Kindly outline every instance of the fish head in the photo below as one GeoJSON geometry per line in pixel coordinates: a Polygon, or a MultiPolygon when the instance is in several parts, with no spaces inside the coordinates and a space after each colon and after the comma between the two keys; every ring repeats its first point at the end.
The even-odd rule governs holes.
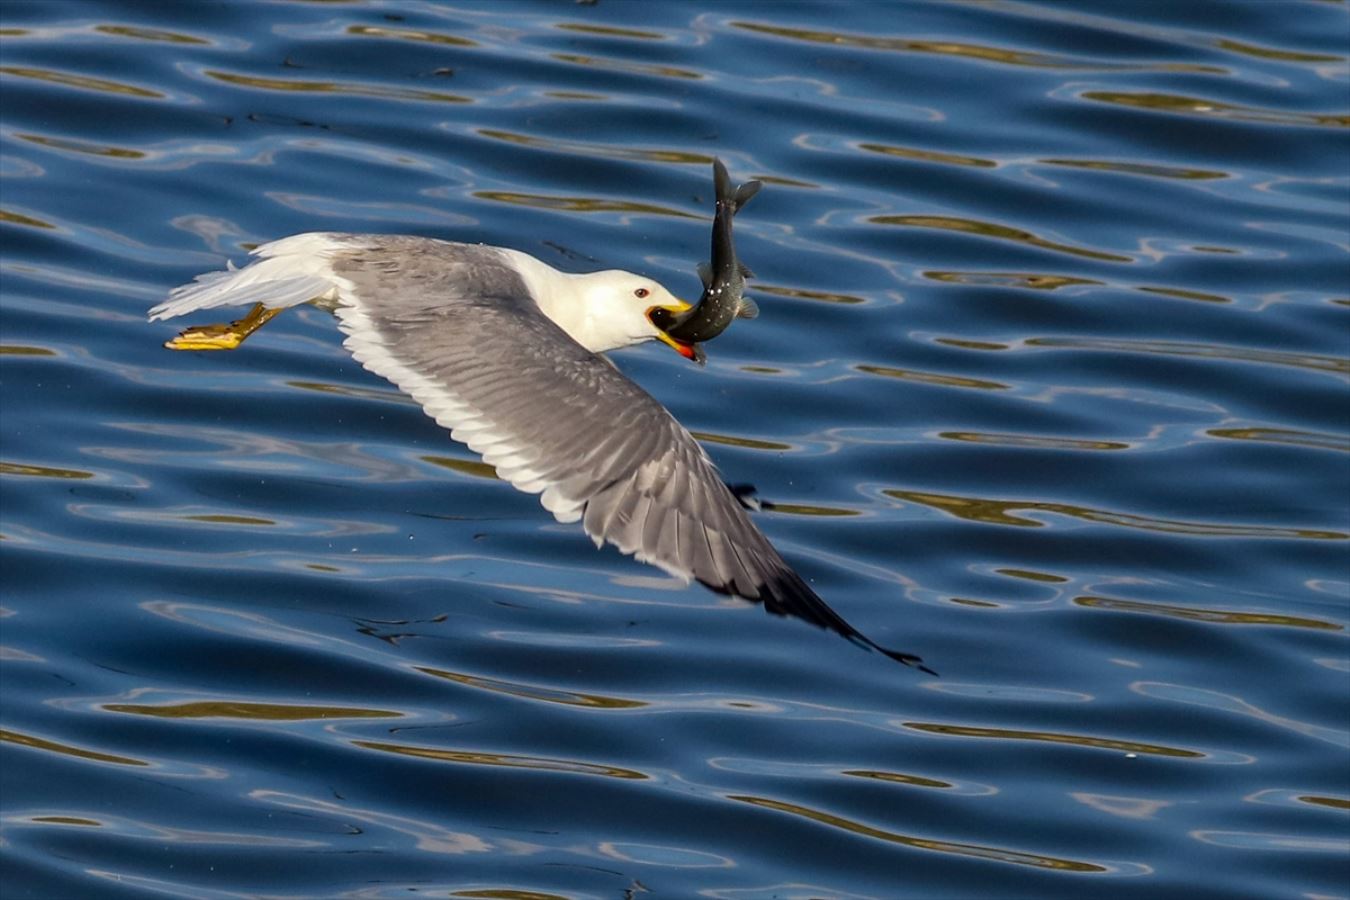
{"type": "Polygon", "coordinates": [[[673,349],[682,356],[702,366],[706,361],[706,354],[698,343],[682,340],[668,333],[667,329],[684,314],[693,309],[692,305],[678,300],[676,304],[650,307],[646,312],[647,319],[656,331],[656,338],[673,349]]]}
{"type": "Polygon", "coordinates": [[[636,293],[640,300],[648,304],[643,311],[644,319],[651,331],[651,336],[670,347],[682,356],[703,366],[707,356],[697,343],[675,337],[668,332],[669,328],[687,314],[694,309],[693,305],[670,294],[664,288],[660,288],[660,293],[664,296],[659,296],[654,292],[642,293],[640,288],[636,293]]]}

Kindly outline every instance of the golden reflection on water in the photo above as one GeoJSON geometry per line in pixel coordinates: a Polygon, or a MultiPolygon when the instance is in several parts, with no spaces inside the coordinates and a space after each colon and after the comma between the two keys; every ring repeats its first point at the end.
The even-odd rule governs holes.
{"type": "Polygon", "coordinates": [[[295,93],[314,93],[461,104],[473,103],[472,98],[443,92],[402,88],[352,82],[310,81],[295,79],[269,78],[215,70],[205,70],[204,75],[227,84],[262,90],[295,93]]]}
{"type": "Polygon", "coordinates": [[[479,47],[478,43],[470,39],[449,34],[419,30],[392,28],[385,26],[358,24],[346,27],[346,33],[353,36],[392,39],[424,43],[462,47],[479,47]]]}
{"type": "Polygon", "coordinates": [[[933,338],[935,343],[971,350],[984,351],[995,351],[1012,349],[1010,345],[994,342],[969,340],[952,338],[933,338]]]}
{"type": "Polygon", "coordinates": [[[1340,358],[1317,355],[1260,350],[1243,347],[1179,342],[1061,337],[1029,338],[1023,341],[1023,346],[1062,349],[1080,349],[1182,356],[1198,359],[1216,359],[1276,365],[1321,371],[1350,376],[1350,358],[1340,358]]]}
{"type": "Polygon", "coordinates": [[[994,570],[999,574],[1011,577],[1041,582],[1058,584],[1067,583],[1070,579],[1062,576],[1022,569],[1001,568],[994,570]]]}
{"type": "Polygon", "coordinates": [[[1291,62],[1305,62],[1309,63],[1345,61],[1346,57],[1342,56],[1310,53],[1263,47],[1226,38],[1215,41],[1215,46],[1221,49],[1261,59],[1291,62]]]}
{"type": "Polygon", "coordinates": [[[404,714],[396,711],[373,709],[233,701],[196,701],[161,705],[114,703],[104,704],[100,707],[105,711],[169,719],[229,719],[263,721],[299,721],[358,718],[402,718],[404,714]]]}
{"type": "Polygon", "coordinates": [[[652,40],[665,40],[667,36],[658,32],[637,30],[636,29],[568,22],[554,24],[556,29],[607,37],[630,38],[652,40]]]}
{"type": "Polygon", "coordinates": [[[978,61],[1025,67],[1103,71],[1141,71],[1227,74],[1228,70],[1215,66],[1175,63],[1141,64],[1111,63],[980,45],[962,42],[922,40],[852,34],[814,29],[791,28],[751,22],[730,22],[731,26],[750,31],[800,41],[877,50],[935,54],[973,59],[978,61]]]}
{"type": "Polygon", "coordinates": [[[425,462],[469,476],[494,480],[500,480],[494,466],[478,461],[431,455],[418,457],[425,462]]]}
{"type": "Polygon", "coordinates": [[[594,157],[685,164],[711,165],[713,157],[703,154],[672,150],[660,150],[647,148],[621,147],[605,144],[563,140],[522,134],[498,129],[480,128],[475,132],[481,136],[530,148],[571,153],[594,157]]]}
{"type": "Polygon", "coordinates": [[[464,750],[457,750],[361,740],[352,740],[352,744],[363,749],[450,763],[528,769],[605,777],[629,780],[648,780],[650,776],[636,770],[569,760],[464,750]]]}
{"type": "Polygon", "coordinates": [[[1081,160],[1057,158],[1047,158],[1038,160],[1044,164],[1066,167],[1113,172],[1170,179],[1193,180],[1202,180],[1223,179],[1233,177],[1228,173],[1220,171],[1128,162],[1103,160],[1081,160]]]}
{"type": "Polygon", "coordinates": [[[880,365],[861,364],[854,367],[859,371],[869,374],[909,381],[951,387],[987,390],[1008,390],[1011,386],[997,382],[958,376],[912,370],[880,365]]]}
{"type": "Polygon", "coordinates": [[[1231,303],[1233,299],[1226,296],[1178,288],[1158,286],[1138,286],[1136,290],[1147,293],[1168,296],[1180,299],[1184,299],[1215,303],[1231,303]]]}
{"type": "Polygon", "coordinates": [[[949,602],[959,605],[984,609],[995,609],[1004,608],[1002,604],[990,601],[978,600],[970,598],[956,597],[950,597],[949,602]]]}
{"type": "Polygon", "coordinates": [[[1044,527],[1045,523],[1031,518],[1012,515],[1013,510],[1031,510],[1058,514],[1090,522],[1166,533],[1228,537],[1257,537],[1323,540],[1350,540],[1350,534],[1335,531],[1252,525],[1231,525],[1216,523],[1186,522],[1096,509],[1068,504],[1044,501],[1001,500],[896,489],[886,489],[881,492],[886,496],[927,506],[947,513],[961,519],[989,524],[1029,527],[1044,527]]]}
{"type": "Polygon", "coordinates": [[[845,770],[840,773],[846,776],[865,778],[891,783],[896,783],[922,787],[944,789],[952,788],[956,785],[949,782],[918,776],[892,772],[869,770],[845,770]]]}
{"type": "Polygon", "coordinates": [[[0,66],[0,74],[36,80],[89,91],[134,97],[140,99],[166,100],[167,95],[159,92],[113,81],[34,67],[0,66]]]}
{"type": "Polygon", "coordinates": [[[1102,261],[1128,263],[1135,262],[1132,257],[1095,250],[1052,241],[1025,230],[990,222],[960,217],[924,215],[884,215],[871,217],[866,221],[876,224],[891,226],[912,227],[950,231],[1009,241],[1061,253],[1102,261]]]}
{"type": "Polygon", "coordinates": [[[1112,870],[1098,864],[1035,854],[1001,848],[924,838],[891,832],[840,816],[794,803],[747,795],[727,795],[728,799],[750,804],[757,807],[790,814],[862,836],[919,849],[979,858],[999,862],[1081,873],[1104,873],[1112,870]]]}
{"type": "Polygon", "coordinates": [[[211,41],[194,36],[165,30],[125,25],[98,25],[92,30],[104,34],[146,41],[195,45],[212,45],[211,41]]]}
{"type": "Polygon", "coordinates": [[[794,449],[793,445],[789,444],[758,439],[718,434],[707,432],[695,431],[690,434],[697,439],[704,442],[739,447],[745,449],[776,451],[789,451],[794,449]]]}
{"type": "Polygon", "coordinates": [[[15,135],[15,138],[55,150],[66,150],[95,157],[103,157],[111,159],[145,159],[151,156],[146,152],[125,147],[116,147],[111,144],[98,144],[82,140],[75,140],[71,138],[55,138],[49,135],[15,135]]]}
{"type": "Polygon", "coordinates": [[[275,526],[279,524],[276,520],[262,518],[236,515],[218,514],[183,515],[181,518],[188,521],[196,521],[211,524],[216,524],[250,526],[275,526]]]}
{"type": "Polygon", "coordinates": [[[423,666],[413,666],[416,671],[470,687],[518,697],[570,706],[609,710],[642,708],[648,706],[647,702],[597,694],[576,692],[534,685],[528,685],[423,666]]]}
{"type": "Polygon", "coordinates": [[[7,729],[0,729],[0,742],[6,742],[35,749],[59,753],[97,762],[104,762],[120,765],[144,767],[152,765],[147,761],[91,750],[57,742],[7,729]]]}
{"type": "Polygon", "coordinates": [[[253,833],[187,829],[170,827],[146,821],[110,816],[101,821],[76,816],[49,815],[15,818],[8,821],[35,824],[106,828],[119,836],[150,840],[163,844],[188,844],[198,847],[206,845],[225,845],[239,847],[263,847],[297,849],[317,849],[327,846],[321,841],[253,833]]]}
{"type": "Polygon", "coordinates": [[[697,220],[703,217],[675,209],[652,204],[599,198],[558,196],[504,191],[481,191],[472,193],[474,197],[497,202],[540,209],[559,210],[584,213],[601,212],[619,212],[693,219],[697,220]]]}
{"type": "Polygon", "coordinates": [[[606,95],[577,91],[555,91],[544,91],[543,95],[553,99],[568,100],[590,102],[604,102],[611,99],[606,95]]]}
{"type": "Polygon", "coordinates": [[[7,475],[67,479],[87,479],[95,477],[94,473],[84,471],[13,463],[0,461],[0,475],[7,475]]]}
{"type": "Polygon", "coordinates": [[[850,295],[755,283],[753,290],[757,293],[838,304],[862,304],[867,302],[864,298],[850,295]]]}
{"type": "Polygon", "coordinates": [[[1336,114],[1305,114],[1276,109],[1267,109],[1230,104],[1202,98],[1154,92],[1129,92],[1085,91],[1080,96],[1084,99],[1110,104],[1176,113],[1254,122],[1323,127],[1350,127],[1350,115],[1336,114]]]}
{"type": "Polygon", "coordinates": [[[1337,435],[1309,433],[1287,429],[1263,428],[1224,428],[1220,429],[1210,429],[1205,433],[1215,438],[1283,444],[1344,452],[1350,452],[1350,439],[1337,435]]]}
{"type": "Polygon", "coordinates": [[[561,62],[604,70],[622,72],[631,74],[693,80],[700,80],[707,77],[699,72],[669,66],[651,65],[622,60],[576,54],[554,53],[550,57],[561,62]]]}
{"type": "Polygon", "coordinates": [[[993,168],[999,166],[996,161],[975,157],[965,156],[915,148],[902,147],[876,143],[859,143],[858,148],[865,151],[895,157],[945,164],[970,167],[993,168]]]}
{"type": "Polygon", "coordinates": [[[86,827],[103,827],[103,823],[95,820],[72,816],[64,816],[54,815],[52,816],[35,816],[30,819],[36,823],[68,825],[86,827]]]}
{"type": "Polygon", "coordinates": [[[988,738],[999,740],[1041,742],[1169,757],[1195,759],[1206,758],[1208,754],[1197,751],[1160,745],[1083,735],[1042,731],[964,726],[936,723],[902,722],[903,727],[927,733],[959,737],[988,738]]]}
{"type": "Polygon", "coordinates": [[[389,389],[369,388],[320,382],[291,380],[284,383],[288,386],[303,390],[362,399],[370,399],[398,403],[411,406],[417,405],[413,399],[398,391],[389,389]]]}
{"type": "Polygon", "coordinates": [[[1043,290],[1053,290],[1064,287],[1078,285],[1101,285],[1105,283],[1094,279],[1039,273],[963,272],[929,270],[922,273],[925,278],[936,281],[984,286],[995,285],[1043,290]]]}
{"type": "Polygon", "coordinates": [[[1133,446],[1128,443],[1109,441],[1100,441],[1029,435],[970,432],[939,432],[938,437],[943,439],[973,443],[1002,446],[1021,447],[1056,450],[1103,450],[1108,451],[1129,449],[1133,446]]]}
{"type": "Polygon", "coordinates": [[[1282,615],[1221,610],[1152,603],[1096,596],[1079,596],[1072,600],[1079,607],[1125,612],[1136,612],[1210,623],[1294,627],[1336,631],[1344,630],[1343,626],[1330,622],[1311,618],[1282,615]]]}
{"type": "MultiPolygon", "coordinates": [[[[47,229],[55,229],[56,226],[43,220],[7,210],[0,209],[0,222],[28,227],[47,229]]],[[[20,134],[19,137],[25,137],[20,134]]]]}
{"type": "MultiPolygon", "coordinates": [[[[924,277],[941,282],[983,286],[995,286],[1044,290],[1083,285],[1100,286],[1107,283],[1099,280],[1071,276],[1031,273],[930,271],[923,272],[924,277]]],[[[1216,294],[1166,286],[1141,285],[1131,288],[1127,285],[1113,285],[1121,289],[1131,289],[1146,293],[1211,303],[1232,303],[1232,298],[1216,294]]]]}
{"type": "Polygon", "coordinates": [[[1350,799],[1310,795],[1301,795],[1297,799],[1301,802],[1313,805],[1342,810],[1350,811],[1350,799]]]}
{"type": "MultiPolygon", "coordinates": [[[[470,898],[470,900],[572,900],[569,896],[521,889],[503,888],[485,888],[477,889],[454,891],[448,895],[452,897],[470,898]]],[[[631,896],[632,890],[624,892],[631,896]]]]}
{"type": "Polygon", "coordinates": [[[773,512],[785,514],[821,517],[836,517],[857,516],[862,514],[860,511],[842,507],[827,507],[823,506],[774,502],[771,507],[773,512]]]}

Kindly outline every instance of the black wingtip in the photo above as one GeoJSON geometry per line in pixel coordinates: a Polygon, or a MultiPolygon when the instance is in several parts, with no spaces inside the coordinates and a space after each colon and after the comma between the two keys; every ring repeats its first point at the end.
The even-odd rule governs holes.
{"type": "Polygon", "coordinates": [[[920,671],[935,677],[940,677],[939,673],[924,664],[921,657],[913,654],[890,650],[878,645],[873,645],[879,652],[888,657],[920,671]]]}
{"type": "Polygon", "coordinates": [[[869,651],[876,651],[891,659],[935,677],[940,677],[937,672],[924,664],[922,658],[915,654],[891,650],[876,643],[855,630],[851,633],[839,632],[852,643],[869,651]]]}
{"type": "Polygon", "coordinates": [[[847,622],[810,588],[802,578],[784,564],[778,578],[763,587],[759,599],[770,613],[797,617],[841,636],[852,643],[869,651],[874,650],[891,659],[935,677],[939,674],[924,664],[918,655],[888,649],[871,640],[847,622]]]}

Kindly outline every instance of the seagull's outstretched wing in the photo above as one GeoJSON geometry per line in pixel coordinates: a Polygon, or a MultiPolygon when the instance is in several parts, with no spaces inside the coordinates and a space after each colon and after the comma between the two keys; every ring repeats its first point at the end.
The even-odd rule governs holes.
{"type": "Polygon", "coordinates": [[[499,475],[523,491],[541,494],[542,503],[561,522],[580,521],[598,546],[606,542],[668,572],[761,604],[772,614],[797,617],[899,661],[929,671],[916,656],[881,648],[842,619],[789,567],[750,520],[699,444],[659,403],[605,360],[581,346],[541,311],[509,254],[495,248],[412,237],[319,233],[294,236],[256,248],[256,261],[241,269],[201,276],[150,311],[153,320],[205,309],[256,302],[272,310],[313,300],[334,310],[354,358],[413,397],[433,419],[495,466],[499,475]]]}
{"type": "Polygon", "coordinates": [[[523,491],[541,494],[542,504],[561,522],[579,521],[598,546],[605,542],[677,576],[696,579],[711,589],[762,603],[769,612],[800,618],[909,665],[921,665],[919,657],[879,647],[839,616],[791,569],[750,520],[702,448],[662,405],[601,357],[583,348],[540,311],[514,269],[481,256],[458,269],[438,263],[435,283],[425,283],[425,273],[380,264],[380,254],[352,253],[333,259],[334,270],[350,285],[337,312],[347,347],[362,365],[394,383],[420,403],[429,415],[496,468],[499,475],[523,491]]]}

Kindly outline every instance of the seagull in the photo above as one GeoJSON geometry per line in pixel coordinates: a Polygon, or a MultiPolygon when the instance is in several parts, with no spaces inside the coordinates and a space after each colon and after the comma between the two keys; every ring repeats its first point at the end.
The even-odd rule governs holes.
{"type": "Polygon", "coordinates": [[[701,360],[701,347],[673,338],[652,321],[692,309],[651,278],[617,270],[567,274],[519,250],[404,235],[303,233],[260,245],[247,265],[198,276],[148,312],[151,322],[228,306],[252,306],[242,320],[188,328],[164,345],[182,351],[232,350],[286,308],[310,302],[333,313],[354,359],[413,398],[426,413],[521,491],[540,495],[541,504],[562,523],[580,522],[598,548],[607,543],[688,582],[762,604],[769,613],[801,619],[900,662],[933,674],[916,655],[883,648],[851,626],[809,587],[760,532],[701,446],[658,401],[618,370],[602,353],[656,339],[690,360],[701,360]]]}

